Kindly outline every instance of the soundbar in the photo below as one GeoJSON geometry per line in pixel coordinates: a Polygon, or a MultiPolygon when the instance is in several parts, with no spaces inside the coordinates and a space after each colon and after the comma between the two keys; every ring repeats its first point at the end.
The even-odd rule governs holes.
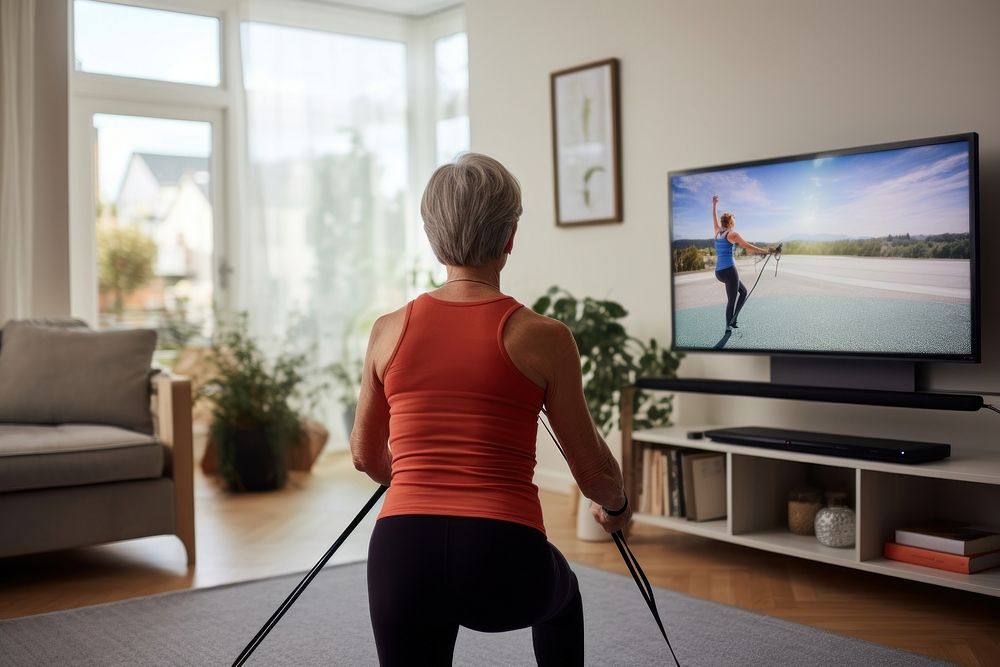
{"type": "Polygon", "coordinates": [[[708,430],[704,432],[705,437],[718,442],[830,456],[910,464],[941,460],[950,456],[950,444],[903,441],[898,440],[797,431],[762,427],[734,427],[708,430]]]}
{"type": "Polygon", "coordinates": [[[662,378],[650,377],[637,379],[635,386],[639,389],[661,390],[677,392],[749,396],[754,397],[895,407],[961,411],[977,411],[983,407],[983,398],[978,395],[834,388],[723,380],[662,378]]]}

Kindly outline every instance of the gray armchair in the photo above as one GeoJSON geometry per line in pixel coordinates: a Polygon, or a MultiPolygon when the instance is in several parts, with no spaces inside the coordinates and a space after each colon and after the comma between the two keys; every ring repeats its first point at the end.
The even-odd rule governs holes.
{"type": "MultiPolygon", "coordinates": [[[[29,402],[19,401],[24,395],[12,386],[11,374],[18,372],[13,351],[0,339],[0,557],[33,553],[162,534],[177,534],[185,547],[188,565],[195,561],[191,383],[185,378],[150,371],[147,358],[145,373],[130,386],[131,398],[149,405],[145,424],[152,420],[152,428],[132,427],[85,418],[66,407],[65,387],[51,387],[52,400],[37,400],[39,386],[24,389],[37,397],[29,402]],[[19,409],[24,411],[24,421],[18,421],[19,409]],[[34,409],[40,402],[48,412],[34,409]],[[60,418],[59,409],[66,412],[65,419],[60,418]]],[[[128,352],[110,349],[105,359],[90,357],[96,365],[89,393],[86,378],[81,382],[79,365],[72,384],[80,402],[114,410],[101,397],[102,368],[114,378],[113,365],[128,352]]],[[[35,329],[21,328],[18,333],[20,349],[24,349],[26,337],[60,335],[70,329],[91,332],[79,321],[44,322],[35,329]]],[[[43,344],[50,347],[49,378],[59,377],[50,366],[59,362],[59,351],[76,344],[73,340],[55,346],[50,339],[43,344]]]]}

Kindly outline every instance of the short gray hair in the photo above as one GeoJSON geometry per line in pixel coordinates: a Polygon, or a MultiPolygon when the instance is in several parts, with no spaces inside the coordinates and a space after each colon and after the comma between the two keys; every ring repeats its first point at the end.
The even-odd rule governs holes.
{"type": "Polygon", "coordinates": [[[500,257],[522,212],[520,186],[516,178],[497,160],[479,153],[463,153],[453,162],[441,166],[432,175],[424,191],[421,202],[421,214],[428,239],[436,256],[443,264],[453,266],[481,266],[500,257]]]}

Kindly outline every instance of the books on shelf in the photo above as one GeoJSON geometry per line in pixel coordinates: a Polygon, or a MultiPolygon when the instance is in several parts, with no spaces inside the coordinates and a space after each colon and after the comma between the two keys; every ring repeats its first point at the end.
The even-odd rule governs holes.
{"type": "Polygon", "coordinates": [[[1000,530],[941,520],[895,530],[895,543],[958,555],[979,554],[1000,549],[1000,530]]]}
{"type": "Polygon", "coordinates": [[[963,574],[971,574],[1000,565],[1000,549],[978,554],[961,555],[890,542],[886,542],[883,555],[888,559],[920,565],[963,574]]]}
{"type": "Polygon", "coordinates": [[[686,465],[691,469],[686,471],[687,486],[691,488],[691,501],[687,508],[687,518],[697,521],[704,521],[726,517],[726,479],[725,454],[714,452],[684,456],[686,465]]]}
{"type": "Polygon", "coordinates": [[[722,453],[672,447],[641,445],[641,455],[635,456],[641,467],[638,477],[639,487],[639,512],[657,516],[670,516],[698,521],[724,518],[726,514],[726,455],[722,453]]]}

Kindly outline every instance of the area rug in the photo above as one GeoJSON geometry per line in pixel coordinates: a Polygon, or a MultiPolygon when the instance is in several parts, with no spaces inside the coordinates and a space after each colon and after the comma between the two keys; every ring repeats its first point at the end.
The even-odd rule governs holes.
{"type": "MultiPolygon", "coordinates": [[[[0,665],[65,665],[103,667],[131,665],[229,665],[301,578],[298,574],[212,588],[173,592],[0,622],[0,665]]],[[[657,588],[654,596],[677,655],[683,667],[729,665],[877,665],[881,667],[947,664],[921,656],[657,588]]],[[[247,662],[253,665],[378,665],[368,611],[365,561],[325,568],[247,662]]],[[[574,563],[585,605],[587,665],[669,665],[673,661],[632,578],[574,563]]],[[[529,629],[499,634],[485,634],[461,628],[456,645],[454,665],[535,665],[529,629]]]]}

